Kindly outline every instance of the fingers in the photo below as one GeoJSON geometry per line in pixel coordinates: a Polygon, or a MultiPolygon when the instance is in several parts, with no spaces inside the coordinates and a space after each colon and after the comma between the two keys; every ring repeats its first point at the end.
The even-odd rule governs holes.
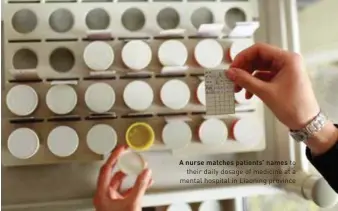
{"type": "MultiPolygon", "coordinates": [[[[265,71],[255,71],[253,75],[255,77],[263,81],[264,81],[268,82],[272,80],[276,74],[276,73],[265,71]]],[[[245,94],[246,99],[249,99],[254,95],[250,92],[246,91],[246,96],[245,94]]]]}
{"type": "Polygon", "coordinates": [[[98,185],[97,192],[105,194],[108,190],[108,189],[111,179],[112,174],[112,170],[120,154],[122,153],[126,150],[126,146],[119,146],[112,152],[110,156],[106,162],[101,168],[98,180],[98,185]]]}
{"type": "Polygon", "coordinates": [[[119,191],[117,190],[119,190],[124,178],[127,176],[122,172],[120,171],[116,173],[111,180],[110,185],[111,190],[119,191]]]}
{"type": "Polygon", "coordinates": [[[233,68],[237,68],[245,70],[251,73],[257,70],[266,70],[276,72],[280,70],[287,59],[289,57],[287,52],[281,49],[267,44],[260,43],[252,46],[244,50],[238,54],[233,62],[230,67],[233,68]]]}
{"type": "MultiPolygon", "coordinates": [[[[132,193],[133,188],[130,188],[126,190],[122,193],[120,194],[124,197],[128,197],[127,196],[132,193]]],[[[154,182],[152,178],[149,183],[147,188],[148,188],[153,185],[154,182]]]]}
{"type": "Polygon", "coordinates": [[[249,73],[245,71],[240,69],[236,69],[232,68],[227,71],[226,72],[227,77],[231,80],[237,85],[244,88],[249,92],[261,97],[268,88],[268,86],[267,82],[261,80],[255,77],[249,73]]]}
{"type": "Polygon", "coordinates": [[[152,173],[151,170],[147,169],[145,169],[138,177],[135,184],[130,193],[129,198],[130,196],[132,200],[137,201],[141,200],[142,197],[145,193],[150,184],[152,179],[151,177],[152,173]]]}

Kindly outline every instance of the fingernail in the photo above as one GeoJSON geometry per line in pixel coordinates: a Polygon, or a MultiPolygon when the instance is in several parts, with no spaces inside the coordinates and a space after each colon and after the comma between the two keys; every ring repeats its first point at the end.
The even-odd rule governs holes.
{"type": "Polygon", "coordinates": [[[234,69],[228,69],[225,73],[228,78],[233,81],[235,80],[236,74],[236,70],[234,69]]]}

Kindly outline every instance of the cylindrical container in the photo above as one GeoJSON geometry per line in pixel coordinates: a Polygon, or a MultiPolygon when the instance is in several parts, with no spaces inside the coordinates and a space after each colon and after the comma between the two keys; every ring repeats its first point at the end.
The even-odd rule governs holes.
{"type": "Polygon", "coordinates": [[[103,155],[107,155],[108,154],[116,147],[117,141],[117,134],[113,127],[109,125],[105,124],[99,124],[95,125],[88,131],[87,136],[87,145],[90,150],[97,154],[103,155]]]}
{"type": "Polygon", "coordinates": [[[61,115],[70,113],[75,107],[77,103],[77,94],[73,87],[69,86],[71,85],[59,84],[61,85],[55,85],[50,88],[47,93],[46,98],[46,103],[49,109],[56,114],[57,114],[61,115]]]}
{"type": "Polygon", "coordinates": [[[129,108],[134,110],[137,111],[143,111],[149,108],[152,104],[154,98],[154,94],[152,89],[150,85],[147,83],[143,81],[133,81],[128,84],[125,88],[123,94],[123,98],[125,103],[129,108]]]}
{"type": "Polygon", "coordinates": [[[325,179],[320,176],[316,175],[312,175],[302,171],[298,171],[296,174],[292,174],[288,175],[287,179],[295,180],[295,182],[288,183],[284,184],[282,188],[286,191],[290,193],[296,194],[306,199],[311,200],[315,203],[322,208],[331,208],[338,203],[338,196],[335,192],[330,186],[325,179]]]}
{"type": "Polygon", "coordinates": [[[38,103],[38,96],[35,90],[31,87],[27,85],[17,85],[13,87],[12,87],[7,94],[6,99],[6,103],[9,110],[14,114],[20,116],[26,116],[34,112],[37,107],[38,103]]]}
{"type": "Polygon", "coordinates": [[[145,42],[141,40],[133,40],[131,41],[130,41],[124,45],[121,54],[123,63],[129,68],[133,70],[141,70],[145,68],[150,64],[152,57],[152,51],[149,45],[145,42]]]}
{"type": "Polygon", "coordinates": [[[158,50],[158,56],[160,63],[164,66],[184,66],[187,60],[188,56],[188,52],[186,47],[181,41],[177,40],[168,40],[163,42],[160,46],[158,50]]]}
{"type": "Polygon", "coordinates": [[[173,150],[183,148],[190,144],[192,139],[192,134],[190,126],[185,122],[181,121],[177,120],[177,121],[172,120],[174,121],[169,121],[164,127],[162,131],[162,139],[165,144],[168,148],[173,149],[173,150]]]}
{"type": "Polygon", "coordinates": [[[144,122],[137,122],[133,124],[127,129],[125,136],[126,140],[126,141],[129,147],[135,150],[146,150],[150,148],[153,144],[155,139],[155,133],[152,127],[148,124],[144,122]]]}
{"type": "Polygon", "coordinates": [[[206,106],[206,100],[205,85],[205,81],[202,81],[199,85],[196,91],[197,101],[198,99],[199,103],[205,106],[206,106]]]}
{"type": "Polygon", "coordinates": [[[192,211],[192,209],[190,205],[186,203],[176,203],[172,204],[164,208],[166,209],[163,210],[168,211],[192,211]]]}
{"type": "Polygon", "coordinates": [[[37,152],[40,146],[39,139],[38,135],[32,129],[26,128],[18,128],[12,132],[8,138],[7,145],[8,143],[8,149],[11,154],[15,157],[21,159],[28,159],[35,155],[37,152]]]}
{"type": "Polygon", "coordinates": [[[337,205],[338,200],[338,196],[335,192],[330,186],[324,178],[317,176],[312,175],[305,180],[302,187],[302,191],[306,199],[314,201],[317,205],[323,208],[331,208],[336,205],[337,205]]]}
{"type": "Polygon", "coordinates": [[[223,209],[223,208],[220,201],[214,200],[209,200],[211,201],[206,201],[202,202],[199,206],[198,211],[222,211],[223,209]]]}
{"type": "Polygon", "coordinates": [[[115,92],[113,88],[109,85],[105,83],[94,83],[88,87],[85,93],[85,100],[86,104],[90,110],[96,113],[103,113],[109,111],[113,106],[115,102],[115,92]]]}
{"type": "Polygon", "coordinates": [[[244,41],[238,40],[240,41],[235,41],[231,44],[227,50],[226,57],[226,58],[228,62],[232,62],[234,61],[236,56],[241,52],[246,49],[252,46],[253,43],[252,42],[244,41]]]}
{"type": "Polygon", "coordinates": [[[194,56],[196,61],[201,67],[206,68],[214,68],[218,67],[222,63],[224,55],[223,49],[221,45],[217,40],[213,39],[205,39],[200,41],[199,41],[194,50],[194,56]]]}
{"type": "Polygon", "coordinates": [[[264,136],[264,131],[263,126],[258,120],[250,118],[245,118],[241,119],[237,119],[232,122],[231,127],[231,138],[232,138],[236,141],[242,144],[251,146],[255,146],[261,142],[264,136]]]}
{"type": "Polygon", "coordinates": [[[227,127],[225,123],[219,119],[213,118],[211,118],[206,120],[199,126],[198,133],[200,141],[204,144],[221,144],[227,141],[228,137],[228,131],[227,127]]]}
{"type": "Polygon", "coordinates": [[[114,52],[112,48],[108,43],[101,41],[94,41],[87,45],[84,51],[83,56],[84,61],[87,66],[91,69],[95,71],[104,71],[106,70],[113,64],[114,60],[114,52]]]}
{"type": "Polygon", "coordinates": [[[246,90],[244,89],[243,88],[240,92],[236,93],[235,94],[235,103],[238,104],[242,105],[247,104],[245,105],[250,104],[251,100],[252,99],[246,99],[245,94],[246,94],[246,90]]]}
{"type": "Polygon", "coordinates": [[[59,126],[55,128],[49,133],[47,140],[47,144],[50,151],[55,155],[59,157],[66,157],[71,155],[75,152],[78,147],[79,143],[79,138],[76,131],[72,128],[67,126],[59,126]]]}
{"type": "Polygon", "coordinates": [[[167,81],[162,87],[160,93],[160,97],[163,104],[167,107],[171,109],[176,110],[182,109],[187,106],[190,100],[190,90],[187,84],[184,82],[180,80],[176,79],[174,79],[167,81]]]}
{"type": "Polygon", "coordinates": [[[146,163],[142,156],[139,153],[133,152],[129,150],[120,155],[117,162],[117,165],[120,170],[121,171],[127,175],[133,176],[138,175],[146,168],[146,163]]]}

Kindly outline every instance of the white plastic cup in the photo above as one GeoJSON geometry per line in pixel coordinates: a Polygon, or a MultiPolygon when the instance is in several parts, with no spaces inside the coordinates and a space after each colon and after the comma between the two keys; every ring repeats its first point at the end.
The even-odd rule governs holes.
{"type": "Polygon", "coordinates": [[[127,175],[132,176],[136,176],[140,174],[146,167],[146,163],[142,156],[139,153],[135,152],[129,150],[120,155],[119,159],[118,157],[117,165],[120,170],[121,171],[127,175]]]}
{"type": "Polygon", "coordinates": [[[129,108],[134,110],[137,111],[143,111],[147,109],[151,106],[153,102],[154,96],[153,90],[149,84],[143,81],[133,81],[128,84],[125,88],[123,94],[123,98],[125,103],[129,108]]]}
{"type": "Polygon", "coordinates": [[[13,87],[12,87],[7,94],[6,99],[6,103],[9,110],[14,114],[20,116],[26,116],[32,114],[36,109],[38,105],[38,96],[35,90],[31,87],[27,85],[17,85],[13,87]]]}
{"type": "Polygon", "coordinates": [[[198,135],[200,140],[203,144],[210,145],[218,145],[222,144],[227,141],[228,137],[228,130],[226,125],[222,120],[214,118],[210,118],[202,122],[198,129],[198,135]]]}
{"type": "Polygon", "coordinates": [[[244,145],[254,146],[260,143],[264,137],[264,128],[262,124],[257,120],[252,118],[246,117],[248,118],[237,119],[232,122],[231,127],[231,137],[236,141],[244,145]]]}
{"type": "Polygon", "coordinates": [[[85,93],[85,101],[88,108],[92,111],[96,113],[104,113],[109,111],[113,106],[116,98],[114,89],[109,85],[105,83],[94,83],[88,87],[85,93]]]}
{"type": "Polygon", "coordinates": [[[250,99],[246,99],[245,94],[246,94],[246,90],[244,89],[243,88],[240,92],[236,93],[235,94],[235,100],[236,104],[242,105],[246,105],[251,103],[252,102],[252,98],[250,99]]]}
{"type": "Polygon", "coordinates": [[[169,121],[164,127],[162,131],[162,139],[165,145],[169,148],[174,150],[183,148],[187,146],[191,143],[192,137],[192,132],[190,127],[186,122],[177,120],[177,121],[172,120],[174,121],[169,121]]]}
{"type": "Polygon", "coordinates": [[[114,60],[114,53],[113,49],[108,43],[101,41],[94,41],[87,45],[84,51],[83,56],[84,61],[87,66],[91,69],[95,71],[104,71],[106,70],[113,64],[114,60]]]}
{"type": "Polygon", "coordinates": [[[196,89],[196,94],[198,102],[203,105],[206,106],[206,98],[205,85],[205,81],[202,81],[198,86],[197,91],[196,89]]]}
{"type": "Polygon", "coordinates": [[[186,203],[175,203],[170,205],[166,207],[165,206],[165,211],[192,211],[192,209],[190,205],[186,203]]]}
{"type": "Polygon", "coordinates": [[[244,50],[252,46],[254,44],[250,41],[251,42],[247,41],[238,40],[239,41],[234,41],[227,50],[227,58],[228,62],[233,62],[238,54],[242,52],[244,50]]]}
{"type": "Polygon", "coordinates": [[[217,40],[213,39],[206,39],[199,41],[195,47],[194,52],[194,56],[196,61],[201,67],[206,68],[215,68],[222,64],[223,59],[224,55],[223,49],[221,45],[217,40]]]}
{"type": "Polygon", "coordinates": [[[223,209],[221,202],[216,200],[208,200],[210,201],[205,201],[200,204],[198,210],[199,211],[222,211],[223,209]]]}
{"type": "Polygon", "coordinates": [[[188,104],[190,100],[190,90],[187,84],[184,82],[180,80],[176,79],[174,79],[167,81],[162,87],[160,93],[160,97],[163,104],[167,107],[174,110],[179,110],[185,108],[188,104]]]}
{"type": "Polygon", "coordinates": [[[158,58],[160,62],[163,66],[174,66],[178,67],[180,66],[184,66],[187,60],[188,56],[188,52],[186,47],[181,41],[177,40],[168,40],[163,42],[160,46],[158,50],[158,58]]]}
{"type": "Polygon", "coordinates": [[[7,142],[9,152],[15,157],[19,159],[28,159],[34,156],[37,152],[40,146],[38,134],[37,136],[36,132],[31,129],[27,128],[19,128],[15,130],[9,135],[7,142]]]}
{"type": "Polygon", "coordinates": [[[127,43],[123,46],[121,54],[123,63],[129,68],[136,71],[141,70],[147,67],[150,63],[152,59],[152,51],[149,45],[145,42],[141,40],[132,40],[127,43]]]}
{"type": "Polygon", "coordinates": [[[49,109],[56,114],[62,115],[67,114],[74,110],[75,107],[77,103],[77,94],[73,87],[69,86],[71,85],[59,84],[61,85],[55,85],[50,88],[47,93],[46,98],[46,103],[49,109]]]}
{"type": "Polygon", "coordinates": [[[59,157],[67,157],[73,154],[77,150],[79,143],[79,138],[77,133],[73,128],[66,126],[59,126],[55,128],[49,133],[47,140],[47,145],[50,151],[55,155],[59,157]]]}
{"type": "Polygon", "coordinates": [[[87,145],[90,150],[97,154],[103,155],[107,155],[108,154],[116,147],[117,141],[117,134],[113,127],[109,125],[105,124],[99,124],[95,125],[88,131],[87,136],[87,145]]]}

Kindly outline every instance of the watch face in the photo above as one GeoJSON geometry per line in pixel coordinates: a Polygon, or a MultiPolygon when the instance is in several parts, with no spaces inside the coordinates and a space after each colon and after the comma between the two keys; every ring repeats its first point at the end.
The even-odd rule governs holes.
{"type": "Polygon", "coordinates": [[[307,135],[303,132],[292,132],[291,134],[293,138],[297,141],[306,141],[307,139],[307,135]]]}

